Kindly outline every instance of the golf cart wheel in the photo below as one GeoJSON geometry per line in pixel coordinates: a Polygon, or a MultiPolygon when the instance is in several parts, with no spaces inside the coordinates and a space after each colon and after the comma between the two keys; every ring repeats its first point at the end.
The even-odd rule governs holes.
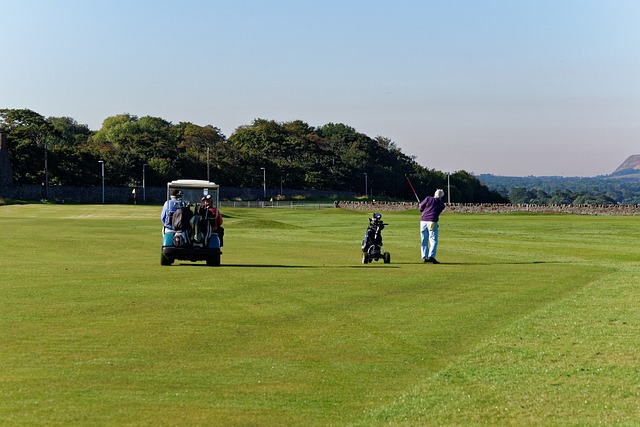
{"type": "Polygon", "coordinates": [[[172,265],[174,260],[171,258],[163,254],[161,254],[161,265],[164,266],[168,266],[172,265]]]}
{"type": "Polygon", "coordinates": [[[214,255],[208,258],[206,261],[207,266],[220,266],[221,264],[221,259],[219,254],[215,255],[214,255]]]}
{"type": "Polygon", "coordinates": [[[363,253],[362,260],[362,264],[367,264],[369,261],[368,255],[365,253],[363,253]]]}
{"type": "Polygon", "coordinates": [[[385,252],[387,253],[384,253],[383,258],[384,263],[390,263],[390,261],[391,257],[389,252],[385,252]]]}

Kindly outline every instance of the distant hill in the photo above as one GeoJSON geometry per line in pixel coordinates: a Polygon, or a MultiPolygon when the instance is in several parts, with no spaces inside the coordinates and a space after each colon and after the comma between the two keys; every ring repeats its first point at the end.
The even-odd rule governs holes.
{"type": "Polygon", "coordinates": [[[610,175],[621,178],[640,178],[640,155],[631,155],[610,175]]]}

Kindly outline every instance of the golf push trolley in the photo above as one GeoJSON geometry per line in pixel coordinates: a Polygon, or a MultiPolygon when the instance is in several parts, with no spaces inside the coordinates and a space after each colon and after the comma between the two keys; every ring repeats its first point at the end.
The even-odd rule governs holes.
{"type": "Polygon", "coordinates": [[[387,224],[385,224],[381,218],[381,213],[374,213],[370,219],[369,217],[369,225],[366,231],[362,244],[362,263],[365,264],[382,259],[384,263],[390,263],[390,253],[383,250],[382,236],[381,232],[387,224]]]}

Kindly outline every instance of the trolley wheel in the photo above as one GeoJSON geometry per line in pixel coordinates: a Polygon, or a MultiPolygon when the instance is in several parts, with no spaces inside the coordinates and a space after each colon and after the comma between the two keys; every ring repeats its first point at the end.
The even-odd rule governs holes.
{"type": "Polygon", "coordinates": [[[389,252],[385,252],[383,256],[383,260],[386,264],[390,263],[391,257],[389,252]]]}
{"type": "Polygon", "coordinates": [[[363,253],[362,260],[362,264],[368,264],[366,263],[370,262],[369,258],[367,253],[363,253]]]}

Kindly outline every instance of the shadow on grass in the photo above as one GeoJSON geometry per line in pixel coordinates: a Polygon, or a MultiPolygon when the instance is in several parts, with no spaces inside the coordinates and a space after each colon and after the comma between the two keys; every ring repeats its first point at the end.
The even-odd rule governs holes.
{"type": "Polygon", "coordinates": [[[250,268],[319,268],[320,266],[293,265],[266,264],[227,264],[223,263],[218,266],[210,267],[203,263],[180,263],[175,266],[186,267],[198,267],[221,268],[229,267],[250,268]]]}
{"type": "MultiPolygon", "coordinates": [[[[562,262],[536,261],[506,261],[484,262],[452,262],[440,261],[438,265],[470,265],[468,266],[477,265],[520,265],[543,264],[559,264],[562,262]]],[[[398,262],[395,264],[407,265],[424,264],[433,265],[429,262],[425,263],[419,261],[417,262],[398,262]]]]}
{"type": "MultiPolygon", "coordinates": [[[[270,268],[293,269],[316,269],[320,268],[329,269],[349,269],[354,268],[358,269],[385,268],[392,268],[396,269],[403,265],[409,265],[424,264],[421,262],[396,262],[391,264],[351,265],[293,265],[271,264],[221,264],[220,266],[210,267],[203,263],[184,263],[176,264],[176,266],[185,267],[233,268],[270,268]]],[[[522,265],[545,264],[560,264],[563,262],[533,261],[507,261],[485,262],[444,262],[440,261],[439,265],[444,266],[480,266],[503,265],[522,265]]],[[[423,263],[425,264],[432,265],[431,263],[423,263]]]]}
{"type": "Polygon", "coordinates": [[[441,262],[441,264],[450,265],[520,265],[543,264],[558,264],[562,262],[535,261],[497,261],[495,262],[453,262],[451,263],[441,262]]]}
{"type": "MultiPolygon", "coordinates": [[[[331,269],[358,268],[376,268],[375,265],[370,266],[364,265],[346,265],[338,266],[328,265],[324,266],[314,265],[292,265],[270,264],[221,264],[220,266],[210,267],[202,263],[180,263],[175,265],[177,267],[198,267],[221,268],[279,268],[302,269],[316,269],[320,268],[331,269]]],[[[380,264],[379,268],[400,268],[399,266],[387,265],[380,264]]]]}

